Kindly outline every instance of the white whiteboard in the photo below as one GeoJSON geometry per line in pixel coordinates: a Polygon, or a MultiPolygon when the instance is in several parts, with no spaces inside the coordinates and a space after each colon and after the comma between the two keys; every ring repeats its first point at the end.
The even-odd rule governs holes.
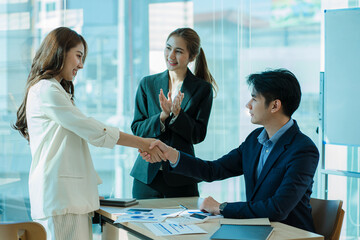
{"type": "Polygon", "coordinates": [[[324,140],[326,143],[351,145],[360,145],[360,8],[349,9],[329,10],[325,11],[325,62],[324,85],[324,140]]]}

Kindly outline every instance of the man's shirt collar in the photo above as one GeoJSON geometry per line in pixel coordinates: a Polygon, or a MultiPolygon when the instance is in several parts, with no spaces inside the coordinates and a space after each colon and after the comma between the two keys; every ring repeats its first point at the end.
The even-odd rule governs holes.
{"type": "Polygon", "coordinates": [[[269,139],[265,127],[259,135],[258,138],[259,143],[267,147],[268,147],[271,145],[275,145],[276,143],[283,134],[294,124],[294,121],[291,117],[290,120],[282,127],[269,139]]]}

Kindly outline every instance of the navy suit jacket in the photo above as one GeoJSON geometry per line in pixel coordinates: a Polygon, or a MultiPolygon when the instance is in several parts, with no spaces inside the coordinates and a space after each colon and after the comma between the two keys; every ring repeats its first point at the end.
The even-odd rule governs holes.
{"type": "MultiPolygon", "coordinates": [[[[193,75],[189,69],[182,85],[181,90],[185,95],[181,104],[182,109],[174,122],[170,124],[171,116],[165,122],[165,132],[161,132],[160,120],[161,106],[160,108],[159,97],[161,87],[166,96],[169,90],[169,76],[167,70],[161,73],[145,77],[141,81],[137,91],[136,97],[134,119],[132,123],[131,128],[134,134],[141,137],[146,137],[159,139],[168,145],[191,155],[195,155],[193,144],[199,143],[204,140],[206,135],[208,122],[211,110],[213,98],[213,93],[211,84],[193,75]]],[[[151,183],[155,177],[162,163],[164,180],[169,186],[182,186],[197,183],[197,179],[176,174],[171,171],[169,171],[170,167],[168,162],[151,164],[143,160],[139,154],[130,175],[146,184],[151,183]]]]}
{"type": "Polygon", "coordinates": [[[180,159],[178,164],[173,170],[174,172],[192,176],[201,180],[209,182],[224,179],[235,176],[244,175],[246,188],[246,202],[240,202],[228,203],[223,212],[224,217],[229,218],[268,218],[272,221],[277,221],[297,227],[306,230],[314,232],[314,227],[311,213],[310,196],[312,192],[313,178],[318,164],[319,154],[315,144],[305,135],[300,130],[295,120],[294,125],[287,130],[280,138],[269,155],[264,165],[258,180],[256,180],[256,170],[262,146],[257,139],[263,128],[259,128],[253,131],[240,146],[217,160],[211,161],[205,161],[180,152],[180,159]]]}

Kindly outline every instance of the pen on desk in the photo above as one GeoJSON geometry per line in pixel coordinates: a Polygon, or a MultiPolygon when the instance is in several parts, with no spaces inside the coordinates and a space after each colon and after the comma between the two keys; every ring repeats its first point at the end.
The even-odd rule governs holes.
{"type": "Polygon", "coordinates": [[[186,210],[188,209],[188,208],[181,204],[179,204],[180,207],[186,210]]]}

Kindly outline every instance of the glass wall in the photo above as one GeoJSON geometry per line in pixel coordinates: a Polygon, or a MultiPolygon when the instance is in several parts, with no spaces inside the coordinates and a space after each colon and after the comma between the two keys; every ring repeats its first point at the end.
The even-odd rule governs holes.
{"type": "MultiPolygon", "coordinates": [[[[191,1],[161,0],[104,0],[100,1],[70,0],[0,0],[0,182],[0,221],[25,221],[30,219],[27,181],[31,162],[29,145],[11,126],[16,118],[16,111],[23,98],[25,82],[35,53],[41,41],[48,32],[59,26],[68,26],[84,36],[89,46],[89,52],[84,69],[80,71],[75,81],[75,103],[86,114],[129,133],[134,111],[134,101],[138,84],[142,77],[166,70],[163,52],[167,36],[174,28],[187,26],[195,29],[201,37],[210,70],[218,83],[219,91],[214,101],[206,139],[195,147],[197,156],[210,160],[218,158],[239,145],[256,126],[252,125],[245,105],[250,98],[250,93],[245,81],[247,74],[271,68],[286,68],[295,73],[301,84],[303,96],[300,108],[294,115],[302,131],[317,144],[320,140],[317,133],[319,105],[319,73],[323,67],[323,9],[355,7],[359,5],[358,1],[348,0],[339,1],[321,0],[195,0],[191,1]]],[[[99,188],[100,194],[107,197],[131,197],[132,179],[129,174],[137,155],[136,149],[116,147],[112,150],[90,147],[95,167],[103,181],[99,188]]],[[[346,213],[342,235],[351,239],[359,238],[359,180],[341,177],[341,188],[347,190],[340,195],[330,188],[328,198],[343,198],[346,213]]],[[[213,196],[218,202],[246,200],[243,176],[223,181],[199,184],[201,197],[213,196]]],[[[358,148],[348,149],[344,148],[339,158],[327,160],[327,164],[334,164],[342,158],[342,167],[359,172],[359,159],[358,148]]],[[[316,173],[313,197],[323,197],[322,174],[316,173]]]]}

